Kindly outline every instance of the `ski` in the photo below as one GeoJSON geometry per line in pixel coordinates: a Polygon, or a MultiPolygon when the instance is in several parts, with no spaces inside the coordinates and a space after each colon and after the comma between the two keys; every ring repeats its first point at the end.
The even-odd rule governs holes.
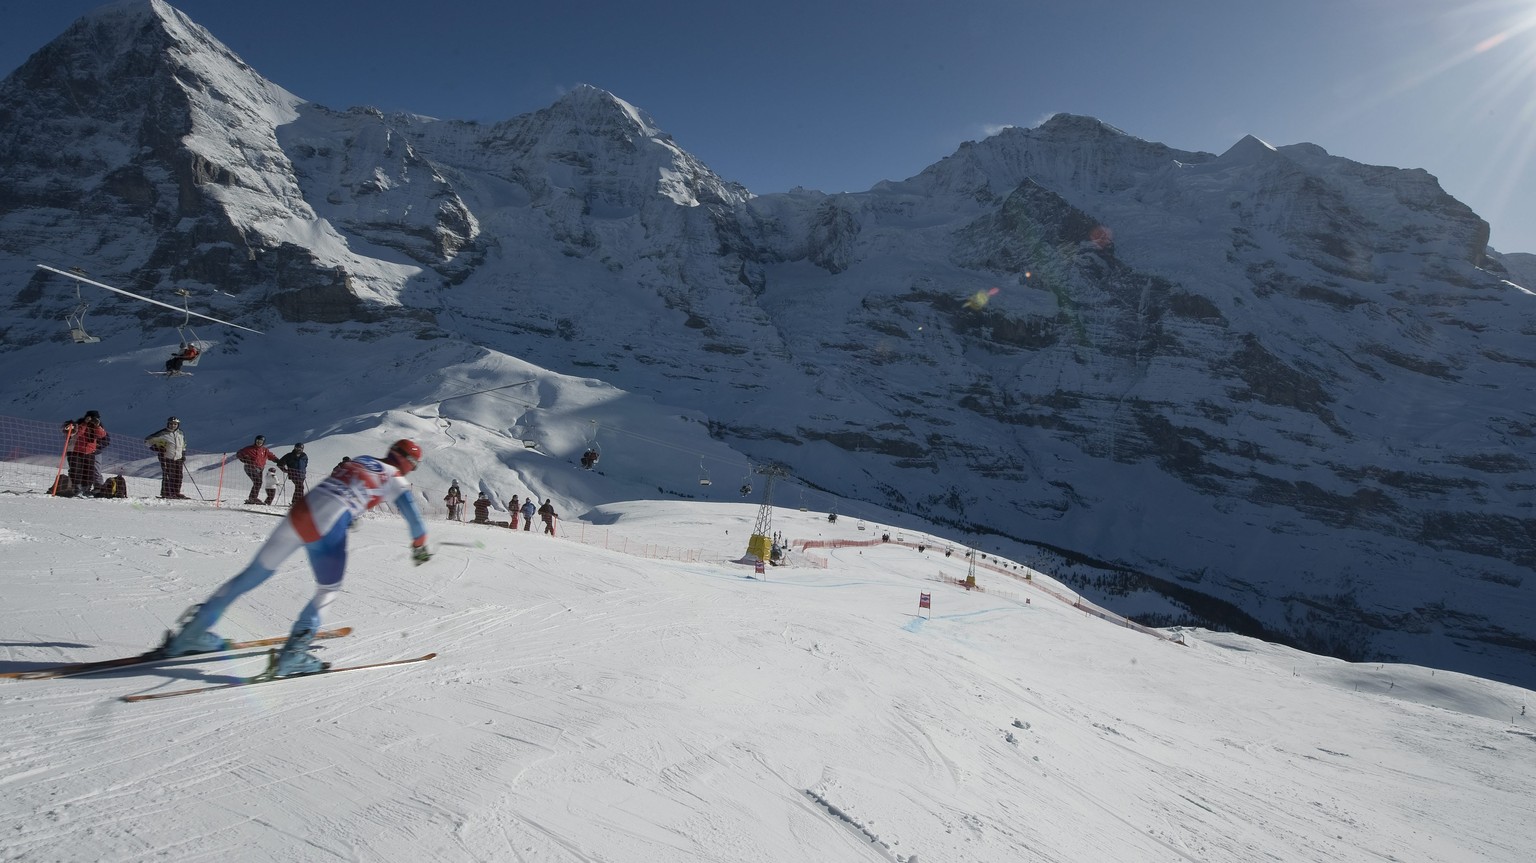
{"type": "Polygon", "coordinates": [[[135,702],[198,694],[267,683],[305,679],[345,672],[392,667],[428,661],[437,656],[436,652],[417,657],[380,662],[347,666],[329,667],[321,671],[307,674],[284,677],[271,677],[264,674],[232,682],[172,691],[121,696],[122,701],[135,702]]]}
{"type": "MultiPolygon", "coordinates": [[[[98,661],[65,664],[46,668],[12,672],[0,672],[0,679],[36,680],[75,676],[176,660],[194,660],[214,657],[233,651],[281,645],[286,641],[287,635],[230,643],[224,650],[171,657],[161,655],[157,649],[138,655],[98,661]]],[[[353,631],[350,626],[335,629],[323,630],[315,636],[316,640],[345,637],[353,631]]]]}

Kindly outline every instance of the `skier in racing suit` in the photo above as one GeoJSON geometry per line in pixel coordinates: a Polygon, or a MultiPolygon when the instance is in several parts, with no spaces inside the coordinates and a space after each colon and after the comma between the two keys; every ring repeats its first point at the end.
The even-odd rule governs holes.
{"type": "Polygon", "coordinates": [[[412,441],[401,440],[392,445],[386,458],[358,457],[337,466],[331,475],[298,501],[245,569],[217,589],[205,602],[182,615],[180,631],[168,634],[161,650],[166,657],[221,650],[227,642],[210,630],[236,598],[265,582],[284,561],[302,546],[307,551],[317,584],[316,593],[299,615],[282,650],[276,656],[270,673],[279,677],[319,672],[327,666],[307,651],[326,609],[341,586],[345,572],[347,529],[354,519],[381,503],[393,503],[405,518],[412,533],[411,556],[418,565],[430,559],[426,529],[405,476],[419,464],[422,450],[412,441]]]}

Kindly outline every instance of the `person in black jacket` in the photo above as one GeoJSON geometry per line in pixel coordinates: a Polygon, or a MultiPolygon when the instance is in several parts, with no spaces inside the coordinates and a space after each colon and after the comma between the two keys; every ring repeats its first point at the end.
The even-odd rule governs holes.
{"type": "Polygon", "coordinates": [[[293,493],[290,504],[296,504],[304,495],[308,461],[308,457],[304,450],[304,444],[299,443],[294,445],[293,449],[287,454],[278,459],[278,464],[284,471],[293,486],[293,493]]]}

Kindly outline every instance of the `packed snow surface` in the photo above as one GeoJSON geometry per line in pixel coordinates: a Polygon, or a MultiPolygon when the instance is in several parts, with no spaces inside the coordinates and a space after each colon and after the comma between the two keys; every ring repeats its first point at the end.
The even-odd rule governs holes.
{"type": "MultiPolygon", "coordinates": [[[[943,539],[892,529],[893,542],[798,552],[760,577],[739,563],[758,509],[750,503],[623,502],[565,514],[559,536],[447,521],[431,506],[432,561],[411,567],[403,520],[374,513],[351,534],[349,577],[327,623],[357,628],[323,652],[340,665],[438,653],[428,664],[268,684],[130,705],[119,697],[226,681],[264,666],[257,651],[72,679],[0,682],[0,846],[12,860],[749,861],[1521,861],[1536,844],[1536,716],[1521,715],[1533,693],[1504,684],[1411,666],[1353,665],[1228,635],[1197,631],[1149,635],[1082,613],[1048,580],[981,571],[980,592],[961,589],[968,561],[943,539]]],[[[6,562],[2,672],[129,654],[152,645],[180,612],[241,568],[283,513],[277,508],[0,494],[0,554],[6,562]]],[[[313,588],[306,560],[296,554],[269,583],[237,602],[219,632],[237,640],[284,633],[313,588]]],[[[792,539],[870,541],[880,526],[781,507],[772,528],[792,539]]]]}

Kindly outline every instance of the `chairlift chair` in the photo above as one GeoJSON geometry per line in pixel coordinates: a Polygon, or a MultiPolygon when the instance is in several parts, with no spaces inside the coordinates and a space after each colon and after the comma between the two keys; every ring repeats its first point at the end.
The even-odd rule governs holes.
{"type": "MultiPolygon", "coordinates": [[[[78,305],[65,317],[71,338],[75,344],[87,344],[100,342],[99,338],[89,334],[84,327],[84,315],[91,305],[83,300],[78,281],[75,285],[78,305]]],[[[74,267],[74,271],[83,275],[83,271],[74,267]]]]}
{"type": "Polygon", "coordinates": [[[747,473],[743,480],[739,490],[742,497],[751,495],[753,489],[751,480],[752,472],[752,467],[749,461],[747,473]]]}
{"type": "Polygon", "coordinates": [[[704,486],[709,486],[712,484],[709,474],[701,456],[700,461],[700,470],[699,485],[704,486]]]}
{"type": "Polygon", "coordinates": [[[590,421],[593,427],[585,450],[581,458],[581,466],[587,470],[592,470],[599,461],[601,454],[601,448],[597,440],[597,427],[595,419],[590,421]]]}
{"type": "Polygon", "coordinates": [[[84,327],[83,319],[85,313],[89,308],[89,304],[82,301],[74,310],[66,315],[66,322],[68,326],[71,339],[77,344],[87,344],[100,342],[100,338],[89,334],[84,327]]]}
{"type": "Polygon", "coordinates": [[[185,351],[188,346],[196,348],[196,354],[183,360],[182,367],[196,367],[210,345],[200,339],[195,331],[190,325],[189,291],[185,289],[180,289],[176,291],[183,299],[185,316],[182,324],[177,327],[179,336],[180,351],[185,351]]]}

